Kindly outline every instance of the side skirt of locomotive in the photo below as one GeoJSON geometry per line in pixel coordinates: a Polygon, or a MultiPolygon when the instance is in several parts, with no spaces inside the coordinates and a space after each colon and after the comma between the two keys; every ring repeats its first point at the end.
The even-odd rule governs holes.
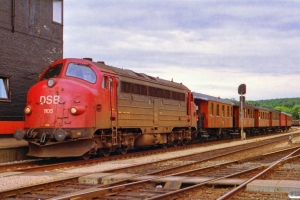
{"type": "Polygon", "coordinates": [[[86,139],[83,139],[73,140],[56,143],[48,143],[44,145],[40,145],[39,143],[28,141],[29,149],[28,156],[39,157],[45,157],[43,158],[50,157],[78,157],[83,155],[87,152],[96,147],[96,143],[94,139],[90,138],[86,139]]]}

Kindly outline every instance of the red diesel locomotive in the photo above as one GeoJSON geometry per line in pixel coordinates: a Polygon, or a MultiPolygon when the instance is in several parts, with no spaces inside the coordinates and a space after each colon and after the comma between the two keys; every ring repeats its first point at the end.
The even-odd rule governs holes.
{"type": "Polygon", "coordinates": [[[24,110],[25,114],[25,130],[17,129],[13,136],[18,140],[24,139],[28,141],[29,147],[29,156],[42,157],[63,157],[82,156],[86,158],[97,153],[107,156],[112,152],[117,151],[124,154],[128,149],[146,146],[158,145],[162,146],[184,144],[196,136],[196,122],[195,105],[193,101],[193,95],[189,89],[181,84],[153,77],[143,74],[108,66],[101,62],[94,62],[90,59],[63,59],[53,63],[44,70],[37,83],[28,91],[27,104],[24,110]]]}

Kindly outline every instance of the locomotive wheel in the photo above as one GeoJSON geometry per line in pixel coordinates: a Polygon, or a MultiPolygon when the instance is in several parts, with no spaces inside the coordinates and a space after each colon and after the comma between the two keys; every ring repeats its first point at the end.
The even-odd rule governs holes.
{"type": "Polygon", "coordinates": [[[185,139],[182,141],[181,142],[182,146],[186,146],[187,145],[189,141],[185,139]]]}
{"type": "Polygon", "coordinates": [[[172,144],[174,146],[172,147],[177,147],[179,143],[178,144],[178,140],[174,140],[172,144]]]}
{"type": "Polygon", "coordinates": [[[164,143],[159,146],[162,146],[160,147],[164,149],[168,148],[168,144],[166,143],[164,143]]]}
{"type": "Polygon", "coordinates": [[[102,148],[101,151],[100,151],[102,156],[104,157],[108,157],[110,154],[110,149],[108,148],[102,148]]]}
{"type": "Polygon", "coordinates": [[[88,152],[86,153],[81,157],[85,160],[88,160],[90,158],[91,154],[90,155],[88,152]]]}
{"type": "Polygon", "coordinates": [[[127,148],[122,148],[118,150],[119,153],[123,155],[125,155],[127,152],[127,148]]]}

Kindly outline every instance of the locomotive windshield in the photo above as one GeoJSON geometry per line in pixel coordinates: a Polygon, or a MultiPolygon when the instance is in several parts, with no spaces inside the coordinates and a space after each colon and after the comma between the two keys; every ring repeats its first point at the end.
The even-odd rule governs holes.
{"type": "Polygon", "coordinates": [[[81,79],[87,81],[91,83],[95,83],[96,81],[96,75],[94,71],[89,67],[88,66],[74,63],[70,63],[68,66],[66,73],[67,76],[69,76],[81,79]]]}
{"type": "Polygon", "coordinates": [[[48,79],[51,78],[56,77],[60,74],[63,64],[59,64],[57,65],[56,65],[48,69],[44,75],[43,74],[42,80],[48,79]]]}

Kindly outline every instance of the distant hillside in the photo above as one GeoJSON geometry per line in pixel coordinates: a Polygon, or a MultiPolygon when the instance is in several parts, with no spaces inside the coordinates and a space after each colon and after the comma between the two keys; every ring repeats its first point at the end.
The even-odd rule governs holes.
{"type": "Polygon", "coordinates": [[[279,110],[290,114],[292,115],[293,119],[299,119],[298,111],[300,111],[300,97],[298,98],[291,98],[273,99],[267,100],[249,101],[245,101],[249,104],[255,105],[266,108],[279,110]]]}

